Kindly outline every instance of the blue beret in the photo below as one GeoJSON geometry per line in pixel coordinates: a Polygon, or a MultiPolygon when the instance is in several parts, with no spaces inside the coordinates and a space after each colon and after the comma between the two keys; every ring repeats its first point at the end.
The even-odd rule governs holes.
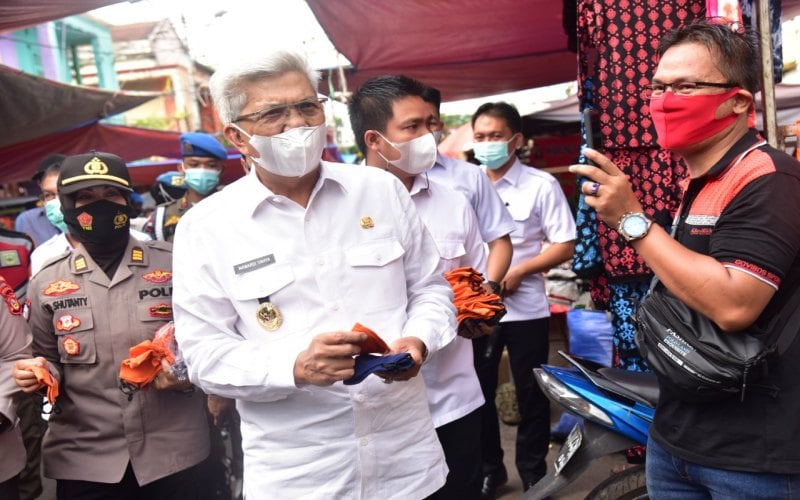
{"type": "Polygon", "coordinates": [[[187,132],[180,135],[180,143],[182,156],[211,157],[223,160],[227,160],[227,151],[217,139],[210,134],[195,132],[187,132]]]}
{"type": "Polygon", "coordinates": [[[182,189],[186,189],[185,181],[183,175],[176,171],[171,171],[160,174],[158,177],[157,175],[156,181],[168,187],[172,187],[182,189]]]}

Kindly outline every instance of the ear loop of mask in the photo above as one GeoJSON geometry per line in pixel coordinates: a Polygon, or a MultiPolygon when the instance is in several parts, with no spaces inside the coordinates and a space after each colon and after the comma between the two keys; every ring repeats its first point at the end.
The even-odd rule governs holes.
{"type": "MultiPolygon", "coordinates": [[[[376,130],[373,131],[377,134],[388,143],[396,150],[400,153],[401,157],[397,160],[402,159],[402,152],[395,145],[379,132],[376,130]]],[[[389,171],[389,165],[391,163],[378,149],[377,154],[386,162],[386,166],[384,168],[385,171],[389,171]]]]}

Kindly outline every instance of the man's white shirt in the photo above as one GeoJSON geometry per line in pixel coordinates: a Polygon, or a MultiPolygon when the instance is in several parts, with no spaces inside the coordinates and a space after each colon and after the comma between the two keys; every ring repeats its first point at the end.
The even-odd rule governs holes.
{"type": "Polygon", "coordinates": [[[371,375],[358,385],[296,386],[293,371],[296,358],[320,332],[349,331],[357,321],[376,331],[388,344],[401,337],[416,336],[425,342],[432,356],[456,337],[451,288],[438,272],[438,250],[424,227],[405,188],[392,176],[379,170],[355,171],[358,167],[322,162],[320,177],[305,208],[268,190],[254,174],[240,179],[187,212],[178,226],[174,246],[174,304],[177,338],[188,365],[191,380],[207,392],[235,399],[241,417],[245,466],[245,495],[251,499],[275,494],[288,498],[401,498],[429,496],[444,484],[447,468],[431,420],[422,376],[388,385],[371,375]],[[260,302],[270,302],[282,313],[281,327],[268,331],[255,318],[260,302]]]}

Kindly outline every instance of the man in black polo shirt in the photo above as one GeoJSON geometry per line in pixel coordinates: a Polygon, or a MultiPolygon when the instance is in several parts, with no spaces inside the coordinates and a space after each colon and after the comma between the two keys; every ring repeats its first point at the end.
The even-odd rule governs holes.
{"type": "MultiPolygon", "coordinates": [[[[574,165],[569,170],[589,178],[581,188],[589,205],[638,251],[666,288],[691,308],[699,311],[732,335],[751,326],[764,327],[773,316],[791,313],[785,305],[800,283],[800,163],[769,146],[748,123],[760,81],[756,70],[760,65],[756,38],[729,25],[708,21],[680,28],[660,40],[660,61],[649,86],[651,114],[660,145],[683,156],[689,171],[674,239],[645,215],[624,174],[604,155],[587,149],[587,156],[601,168],[574,165]]],[[[777,396],[749,388],[742,402],[738,396],[709,404],[684,401],[666,380],[661,380],[661,395],[647,448],[647,480],[651,498],[788,498],[800,487],[800,338],[796,339],[764,381],[780,388],[777,396]]]]}

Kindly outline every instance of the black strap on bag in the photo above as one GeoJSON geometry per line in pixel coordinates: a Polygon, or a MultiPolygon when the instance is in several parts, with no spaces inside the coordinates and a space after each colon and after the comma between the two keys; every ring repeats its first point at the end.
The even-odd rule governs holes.
{"type": "MultiPolygon", "coordinates": [[[[793,343],[800,332],[800,283],[794,283],[784,307],[771,318],[764,329],[751,328],[741,332],[724,332],[708,318],[690,308],[665,288],[657,289],[658,278],[654,277],[649,291],[637,310],[634,319],[637,326],[635,341],[642,354],[664,382],[671,385],[688,399],[710,401],[738,393],[744,399],[749,382],[757,382],[765,376],[770,362],[781,357],[793,343]]],[[[731,167],[735,166],[750,152],[763,145],[764,141],[750,147],[733,162],[731,167]]],[[[779,388],[775,386],[757,385],[776,396],[779,388]]],[[[674,239],[680,214],[671,228],[674,239]]]]}

